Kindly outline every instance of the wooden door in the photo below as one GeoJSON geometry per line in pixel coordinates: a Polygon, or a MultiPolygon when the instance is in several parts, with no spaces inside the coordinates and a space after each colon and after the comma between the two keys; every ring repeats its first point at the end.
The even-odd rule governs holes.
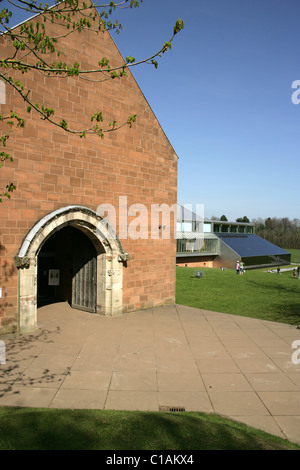
{"type": "Polygon", "coordinates": [[[72,307],[75,308],[91,312],[96,312],[96,297],[97,275],[97,256],[96,251],[91,241],[83,234],[81,232],[76,241],[73,253],[73,265],[72,288],[72,307]]]}

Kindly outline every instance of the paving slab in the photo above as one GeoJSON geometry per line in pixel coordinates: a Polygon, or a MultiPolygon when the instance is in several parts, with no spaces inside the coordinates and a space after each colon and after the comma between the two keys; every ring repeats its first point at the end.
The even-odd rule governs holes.
{"type": "Polygon", "coordinates": [[[217,391],[225,392],[238,391],[253,391],[252,386],[244,375],[240,373],[226,373],[223,372],[219,373],[202,373],[202,378],[206,387],[206,389],[212,392],[217,391]]]}
{"type": "Polygon", "coordinates": [[[172,408],[198,412],[218,413],[231,419],[237,420],[300,444],[300,365],[291,358],[295,350],[292,345],[295,340],[300,340],[300,330],[292,326],[176,305],[153,308],[125,314],[118,317],[105,317],[73,309],[66,303],[57,303],[38,309],[38,328],[30,334],[2,336],[6,346],[6,364],[0,364],[0,406],[9,406],[84,409],[104,409],[158,411],[172,408]]]}

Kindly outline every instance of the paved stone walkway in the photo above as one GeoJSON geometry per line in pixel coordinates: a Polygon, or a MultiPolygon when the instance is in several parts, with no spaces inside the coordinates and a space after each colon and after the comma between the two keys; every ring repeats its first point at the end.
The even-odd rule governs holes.
{"type": "Polygon", "coordinates": [[[258,428],[300,444],[300,364],[293,364],[292,353],[300,359],[292,345],[295,340],[300,340],[300,330],[293,326],[174,305],[150,309],[109,318],[91,314],[70,308],[65,302],[44,307],[38,310],[38,328],[34,333],[18,336],[1,337],[6,346],[6,364],[0,365],[0,406],[17,406],[63,408],[86,408],[128,410],[150,410],[157,411],[166,407],[179,407],[189,411],[214,412],[258,428]]]}

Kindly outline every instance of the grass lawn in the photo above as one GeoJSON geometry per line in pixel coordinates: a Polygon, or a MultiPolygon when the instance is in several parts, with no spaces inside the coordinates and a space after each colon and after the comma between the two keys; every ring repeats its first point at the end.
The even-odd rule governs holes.
{"type": "Polygon", "coordinates": [[[192,450],[279,450],[300,449],[300,447],[266,433],[249,428],[245,425],[225,419],[216,415],[208,415],[201,413],[130,412],[94,410],[66,410],[44,409],[10,408],[0,408],[0,450],[159,450],[192,450]]]}
{"type": "Polygon", "coordinates": [[[202,309],[280,322],[296,325],[300,324],[300,280],[293,277],[292,271],[283,272],[279,275],[259,270],[246,271],[243,275],[237,275],[235,270],[229,269],[222,271],[220,269],[198,268],[205,273],[205,278],[193,278],[195,268],[177,267],[176,303],[202,309]]]}
{"type": "Polygon", "coordinates": [[[291,253],[291,261],[292,263],[296,263],[300,264],[300,249],[287,249],[285,250],[291,253]]]}

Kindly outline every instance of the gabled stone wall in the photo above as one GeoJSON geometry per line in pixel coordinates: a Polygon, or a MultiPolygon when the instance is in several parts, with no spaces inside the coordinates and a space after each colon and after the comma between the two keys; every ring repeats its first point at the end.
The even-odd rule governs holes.
{"type": "MultiPolygon", "coordinates": [[[[138,119],[130,129],[127,125],[118,131],[107,134],[103,140],[96,136],[81,139],[43,121],[34,112],[26,113],[26,105],[13,89],[6,85],[0,106],[3,116],[13,110],[26,119],[25,129],[14,130],[7,143],[6,151],[13,156],[13,162],[6,161],[0,171],[0,184],[2,189],[12,180],[17,187],[10,200],[4,199],[0,207],[0,285],[2,292],[0,303],[0,329],[11,329],[17,326],[24,312],[23,293],[24,285],[20,284],[20,270],[16,263],[16,258],[27,235],[36,224],[46,216],[59,209],[70,206],[84,206],[96,213],[99,205],[106,203],[116,207],[116,234],[120,231],[118,210],[120,197],[127,197],[128,208],[138,203],[144,205],[149,212],[149,223],[145,229],[148,235],[135,239],[129,237],[120,240],[124,253],[129,253],[130,259],[122,266],[122,312],[175,302],[175,290],[176,240],[173,231],[173,220],[169,239],[162,239],[162,230],[159,239],[151,238],[150,214],[152,204],[167,204],[171,207],[177,201],[177,156],[139,87],[129,71],[128,77],[100,83],[84,80],[79,77],[61,78],[49,78],[36,72],[30,72],[19,77],[26,89],[30,89],[33,101],[55,108],[55,119],[67,119],[70,128],[80,130],[90,125],[90,116],[101,109],[104,117],[103,128],[114,119],[121,123],[134,113],[138,119]]],[[[97,35],[83,31],[75,41],[72,35],[63,39],[59,46],[62,53],[60,60],[83,63],[85,68],[92,68],[103,56],[111,58],[111,65],[121,62],[121,56],[109,33],[97,35]]],[[[0,39],[0,53],[2,58],[8,55],[10,48],[2,35],[0,39]]],[[[57,25],[49,25],[49,34],[60,35],[61,31],[57,25]]],[[[30,267],[21,269],[35,270],[30,257],[30,267]]],[[[32,279],[27,277],[26,284],[35,281],[34,273],[32,279]]],[[[135,216],[128,216],[128,223],[133,220],[135,216]]],[[[34,297],[29,302],[36,303],[34,297]]],[[[11,75],[17,76],[12,70],[11,75]]]]}

